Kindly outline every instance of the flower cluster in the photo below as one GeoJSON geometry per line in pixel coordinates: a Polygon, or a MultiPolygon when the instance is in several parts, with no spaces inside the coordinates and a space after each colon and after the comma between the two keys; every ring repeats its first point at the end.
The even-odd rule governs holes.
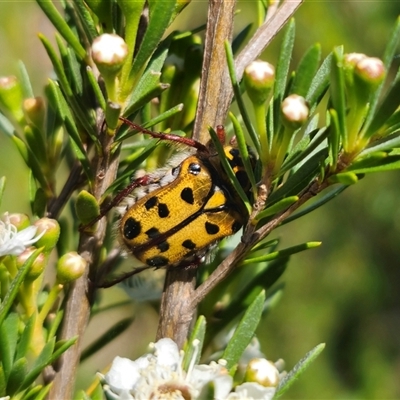
{"type": "Polygon", "coordinates": [[[157,398],[161,399],[191,399],[204,398],[227,399],[263,399],[268,400],[273,398],[279,381],[279,373],[274,364],[264,359],[253,360],[249,363],[244,382],[234,387],[234,380],[225,367],[224,359],[208,364],[194,365],[197,353],[193,355],[187,371],[182,368],[184,354],[171,339],[165,338],[152,345],[154,352],[145,355],[134,361],[116,356],[109,371],[105,376],[101,375],[104,391],[108,399],[124,399],[128,400],[157,398]]]}

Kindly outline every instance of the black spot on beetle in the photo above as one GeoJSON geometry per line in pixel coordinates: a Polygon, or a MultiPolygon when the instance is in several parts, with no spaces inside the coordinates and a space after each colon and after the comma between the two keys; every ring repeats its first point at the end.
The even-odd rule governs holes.
{"type": "Polygon", "coordinates": [[[238,170],[235,175],[238,180],[240,184],[243,188],[246,188],[250,186],[250,183],[247,175],[245,171],[243,170],[238,170]]]}
{"type": "Polygon", "coordinates": [[[206,222],[205,225],[206,232],[211,235],[217,234],[218,233],[220,229],[218,225],[213,224],[209,222],[206,222]]]}
{"type": "Polygon", "coordinates": [[[158,214],[160,218],[164,218],[168,217],[168,216],[170,212],[167,205],[168,204],[162,203],[161,202],[158,206],[158,214]]]}
{"type": "Polygon", "coordinates": [[[141,223],[130,216],[125,222],[123,228],[123,234],[126,239],[131,240],[135,238],[140,234],[141,230],[141,223]]]}
{"type": "Polygon", "coordinates": [[[240,229],[242,226],[242,224],[240,222],[236,221],[232,224],[232,232],[235,233],[240,230],[240,229]]]}
{"type": "Polygon", "coordinates": [[[166,257],[160,256],[156,256],[146,260],[146,264],[149,266],[158,268],[163,267],[168,265],[168,260],[166,257]]]}
{"type": "Polygon", "coordinates": [[[158,202],[158,198],[155,196],[152,197],[146,201],[144,205],[147,210],[149,210],[154,207],[157,203],[158,202]]]}
{"type": "Polygon", "coordinates": [[[166,241],[164,241],[162,242],[157,245],[157,249],[161,251],[159,252],[164,252],[168,250],[169,250],[170,246],[168,242],[166,241]]]}
{"type": "Polygon", "coordinates": [[[180,195],[182,199],[183,200],[187,203],[190,204],[194,204],[194,198],[193,191],[191,188],[187,187],[182,190],[180,195]]]}
{"type": "Polygon", "coordinates": [[[196,248],[196,244],[192,241],[189,239],[188,239],[183,242],[182,241],[182,246],[187,249],[192,250],[194,250],[196,248]]]}
{"type": "Polygon", "coordinates": [[[158,237],[160,234],[159,230],[157,228],[153,227],[151,228],[144,233],[151,239],[158,237]]]}

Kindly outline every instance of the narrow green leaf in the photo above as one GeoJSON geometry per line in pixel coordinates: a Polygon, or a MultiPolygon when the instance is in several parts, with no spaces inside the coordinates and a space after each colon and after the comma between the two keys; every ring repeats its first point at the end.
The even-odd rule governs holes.
{"type": "Polygon", "coordinates": [[[89,357],[101,349],[126,330],[133,322],[134,318],[125,318],[112,326],[104,333],[97,339],[92,342],[87,348],[83,350],[80,360],[82,362],[89,357]]]}
{"type": "MultiPolygon", "coordinates": [[[[287,26],[281,46],[280,51],[279,57],[276,69],[276,76],[274,88],[274,102],[279,104],[282,100],[286,90],[286,86],[287,80],[294,43],[295,33],[295,24],[294,19],[291,19],[287,26]]],[[[279,112],[280,108],[279,106],[277,112],[279,112]]]]}
{"type": "Polygon", "coordinates": [[[206,328],[206,318],[201,314],[198,318],[184,349],[185,353],[184,358],[182,363],[182,367],[184,371],[188,371],[191,363],[198,364],[200,360],[205,336],[206,328]]]}
{"type": "Polygon", "coordinates": [[[12,140],[16,146],[27,166],[31,169],[34,176],[40,184],[43,189],[47,192],[49,188],[46,178],[43,173],[42,169],[35,155],[29,147],[25,143],[25,142],[18,137],[13,135],[12,140]]]}
{"type": "Polygon", "coordinates": [[[335,171],[337,167],[337,162],[339,158],[339,153],[341,149],[341,135],[338,117],[336,110],[333,109],[329,110],[330,122],[330,126],[327,130],[328,136],[329,154],[329,158],[330,166],[331,171],[335,171]]]}
{"type": "Polygon", "coordinates": [[[268,207],[261,212],[257,215],[256,220],[258,221],[269,216],[274,215],[286,209],[299,200],[299,196],[291,196],[282,199],[276,203],[271,206],[268,207]]]}
{"type": "Polygon", "coordinates": [[[24,63],[20,60],[18,62],[19,76],[19,80],[21,84],[24,99],[30,98],[34,98],[34,94],[31,82],[27,71],[24,63]]]}
{"type": "Polygon", "coordinates": [[[2,199],[4,194],[6,179],[6,177],[2,176],[4,177],[0,177],[0,207],[1,205],[2,199]]]}
{"type": "Polygon", "coordinates": [[[90,43],[93,43],[94,38],[98,36],[98,31],[97,33],[96,25],[88,8],[83,0],[73,0],[75,5],[75,9],[79,17],[86,35],[90,43]]]}
{"type": "Polygon", "coordinates": [[[0,113],[0,131],[1,131],[9,137],[13,137],[15,135],[15,131],[14,127],[7,117],[0,113]]]}
{"type": "Polygon", "coordinates": [[[4,369],[1,360],[0,362],[0,396],[4,397],[8,394],[6,392],[6,387],[7,381],[4,373],[4,369]]]}
{"type": "Polygon", "coordinates": [[[386,94],[384,99],[378,108],[367,130],[362,133],[362,137],[367,138],[367,139],[376,134],[383,125],[387,122],[390,117],[396,110],[400,104],[400,73],[399,73],[386,94]]]}
{"type": "Polygon", "coordinates": [[[8,380],[7,387],[7,392],[9,395],[13,395],[18,392],[19,389],[27,372],[28,366],[28,360],[24,357],[19,359],[14,363],[8,380]]]}
{"type": "Polygon", "coordinates": [[[400,132],[398,132],[388,136],[376,141],[364,150],[361,152],[359,156],[362,157],[375,153],[375,152],[388,151],[392,149],[397,148],[400,146],[400,132]]]}
{"type": "Polygon", "coordinates": [[[321,100],[329,86],[330,78],[330,72],[332,60],[332,53],[330,53],[325,59],[315,75],[315,76],[310,85],[309,89],[307,93],[306,98],[312,109],[315,104],[321,100]]]}
{"type": "Polygon", "coordinates": [[[316,346],[316,347],[306,354],[304,358],[299,361],[296,365],[282,380],[279,385],[276,393],[274,398],[279,398],[299,377],[311,364],[324,349],[326,344],[320,344],[316,346]]]}
{"type": "Polygon", "coordinates": [[[100,87],[91,67],[87,66],[86,69],[89,82],[92,88],[97,101],[99,105],[102,110],[105,110],[106,106],[106,101],[103,93],[100,87]]]}
{"type": "Polygon", "coordinates": [[[83,94],[83,87],[82,78],[80,70],[80,66],[78,63],[74,52],[71,51],[70,48],[67,48],[59,35],[56,35],[56,40],[61,58],[64,72],[67,78],[70,87],[75,96],[83,94]]]}
{"type": "Polygon", "coordinates": [[[44,35],[38,34],[39,38],[44,46],[49,58],[52,63],[54,70],[56,74],[61,87],[63,88],[64,93],[68,96],[72,96],[73,93],[71,88],[63,66],[56,52],[48,39],[44,35]]]}
{"type": "Polygon", "coordinates": [[[270,261],[280,258],[285,257],[310,249],[321,246],[321,242],[307,242],[302,244],[294,246],[281,250],[257,257],[250,258],[246,258],[246,260],[242,261],[241,265],[244,265],[270,261]]]}
{"type": "Polygon", "coordinates": [[[23,357],[27,357],[28,350],[31,343],[32,343],[32,339],[34,330],[35,322],[35,315],[34,312],[28,320],[22,333],[18,346],[16,355],[16,359],[19,359],[23,357]]]}
{"type": "Polygon", "coordinates": [[[39,395],[44,386],[41,385],[36,385],[31,389],[24,395],[23,400],[32,400],[30,399],[37,400],[39,397],[39,395]]]}
{"type": "Polygon", "coordinates": [[[373,172],[381,172],[386,171],[395,170],[400,168],[400,155],[390,155],[382,157],[371,157],[367,159],[360,160],[360,161],[353,164],[345,170],[357,174],[365,174],[373,172]]]}
{"type": "Polygon", "coordinates": [[[16,276],[11,283],[8,291],[3,301],[0,306],[0,327],[3,323],[3,322],[7,315],[9,310],[13,304],[14,300],[18,293],[20,287],[26,275],[29,271],[34,261],[44,248],[41,248],[34,251],[31,256],[27,259],[23,265],[19,270],[16,276]]]}
{"type": "Polygon", "coordinates": [[[1,360],[3,367],[5,379],[8,381],[13,365],[14,361],[15,353],[16,346],[18,338],[18,328],[19,318],[17,313],[10,313],[1,325],[0,328],[0,348],[1,360]]]}
{"type": "MultiPolygon", "coordinates": [[[[72,142],[74,146],[74,152],[76,156],[81,163],[87,176],[91,179],[92,177],[92,172],[90,164],[85,151],[77,128],[73,120],[73,118],[58,85],[53,81],[49,79],[49,83],[46,89],[46,93],[50,104],[59,114],[64,123],[72,142]]],[[[98,140],[96,140],[95,144],[98,144],[98,140]]]]}
{"type": "Polygon", "coordinates": [[[288,171],[294,167],[298,168],[305,159],[310,156],[317,151],[319,151],[321,145],[329,135],[329,130],[325,127],[320,129],[316,135],[311,140],[308,136],[303,138],[293,150],[285,161],[282,167],[279,172],[279,176],[281,176],[288,171]]]}
{"type": "MultiPolygon", "coordinates": [[[[133,62],[128,78],[129,82],[133,82],[134,88],[141,74],[144,71],[151,56],[157,47],[170,22],[175,9],[176,1],[149,1],[149,22],[138,52],[133,62]]],[[[132,90],[132,85],[127,82],[122,82],[122,90],[128,93],[132,90]]]]}
{"type": "Polygon", "coordinates": [[[121,82],[125,83],[127,82],[132,64],[133,56],[136,45],[136,38],[138,31],[139,24],[145,2],[144,0],[131,1],[129,0],[117,0],[117,2],[120,7],[125,18],[125,41],[128,46],[128,55],[125,63],[122,69],[121,76],[121,82]]]}
{"type": "Polygon", "coordinates": [[[222,356],[227,362],[226,368],[230,370],[234,365],[238,363],[241,356],[253,337],[256,329],[261,318],[265,297],[265,291],[262,290],[247,310],[237,327],[224,352],[222,356]]]}
{"type": "Polygon", "coordinates": [[[311,212],[325,204],[331,200],[335,198],[346,189],[349,185],[340,185],[330,190],[326,193],[317,199],[316,201],[292,215],[285,219],[282,223],[282,225],[288,223],[305,215],[311,212]]]}
{"type": "Polygon", "coordinates": [[[42,133],[35,126],[31,125],[26,125],[24,128],[24,133],[25,139],[29,147],[37,159],[39,164],[43,166],[47,164],[46,149],[46,145],[42,133]]]}
{"type": "Polygon", "coordinates": [[[259,156],[261,152],[261,147],[259,138],[255,130],[248,113],[243,100],[240,86],[236,75],[235,64],[231,46],[229,42],[225,40],[225,52],[227,60],[228,68],[235,98],[239,108],[242,118],[254,147],[256,150],[259,156]]]}
{"type": "Polygon", "coordinates": [[[271,194],[268,201],[272,203],[276,202],[285,197],[289,197],[294,195],[298,195],[312,180],[316,176],[319,171],[320,164],[324,161],[327,155],[327,149],[322,149],[314,154],[308,159],[304,163],[294,174],[290,176],[284,184],[278,189],[271,194]]]}
{"type": "Polygon", "coordinates": [[[355,173],[351,172],[344,172],[342,173],[336,174],[329,177],[329,182],[332,183],[338,183],[349,186],[358,182],[358,177],[355,173]]]}
{"type": "Polygon", "coordinates": [[[243,131],[239,122],[232,112],[228,114],[233,124],[238,147],[245,169],[245,171],[250,181],[254,193],[256,193],[256,185],[257,187],[256,180],[254,174],[253,168],[254,168],[251,161],[248,147],[246,143],[245,137],[243,131]]]}
{"type": "Polygon", "coordinates": [[[60,341],[56,343],[56,349],[49,357],[49,350],[54,348],[54,343],[53,339],[47,343],[35,363],[34,367],[29,371],[24,380],[21,386],[21,390],[24,390],[30,386],[35,380],[47,365],[49,365],[55,361],[62,354],[77,341],[77,336],[66,341],[60,341]],[[41,362],[38,362],[40,358],[41,362]]]}
{"type": "Polygon", "coordinates": [[[346,114],[345,91],[345,85],[343,67],[343,47],[339,47],[334,49],[333,56],[331,66],[331,76],[330,74],[331,81],[330,90],[331,94],[331,98],[333,106],[337,115],[337,130],[342,140],[344,149],[348,147],[348,136],[346,124],[346,114]]]}
{"type": "MultiPolygon", "coordinates": [[[[29,397],[35,400],[43,400],[48,399],[48,394],[52,386],[52,384],[50,383],[45,386],[39,385],[40,386],[35,386],[34,389],[38,388],[39,389],[35,395],[34,397],[29,397]]],[[[28,398],[24,399],[22,400],[29,400],[28,398]]]]}
{"type": "Polygon", "coordinates": [[[169,39],[154,53],[154,55],[149,63],[148,67],[140,79],[136,87],[131,96],[124,112],[124,116],[129,116],[146,102],[155,97],[157,92],[161,89],[165,90],[170,85],[166,86],[160,82],[161,72],[166,58],[168,54],[168,49],[169,39]],[[149,97],[151,92],[153,97],[149,97]]]}
{"type": "Polygon", "coordinates": [[[309,48],[303,56],[297,68],[291,89],[291,93],[297,94],[301,96],[306,97],[312,82],[314,78],[320,62],[321,54],[321,47],[319,43],[317,43],[309,48]]]}
{"type": "Polygon", "coordinates": [[[52,2],[48,0],[36,0],[38,4],[55,27],[60,34],[73,49],[80,59],[84,60],[86,56],[86,52],[80,43],[78,38],[76,37],[74,33],[68,25],[64,18],[60,14],[52,2]]]}

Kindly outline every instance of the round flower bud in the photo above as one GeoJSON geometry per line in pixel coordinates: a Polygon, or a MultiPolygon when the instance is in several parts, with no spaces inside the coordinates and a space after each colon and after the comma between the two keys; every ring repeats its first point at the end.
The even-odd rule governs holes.
{"type": "Polygon", "coordinates": [[[36,242],[36,247],[44,247],[44,251],[47,252],[51,251],[55,246],[59,238],[60,234],[60,226],[56,220],[44,217],[35,222],[33,225],[37,227],[37,233],[38,235],[42,233],[44,235],[36,242]]]}
{"type": "Polygon", "coordinates": [[[23,108],[27,117],[36,127],[41,128],[43,127],[45,119],[45,105],[42,97],[37,97],[33,98],[29,98],[24,100],[23,104],[23,108]]]}
{"type": "Polygon", "coordinates": [[[10,223],[16,227],[18,231],[20,231],[30,226],[31,224],[28,215],[20,213],[13,213],[8,215],[9,221],[10,223]]]}
{"type": "Polygon", "coordinates": [[[92,44],[91,50],[93,59],[102,74],[106,70],[115,72],[121,68],[128,54],[128,47],[124,40],[119,36],[115,34],[102,34],[95,39],[92,44]]]}
{"type": "Polygon", "coordinates": [[[373,86],[377,85],[382,82],[386,74],[385,67],[383,63],[379,58],[371,57],[366,57],[357,62],[355,69],[355,74],[365,81],[373,85],[373,86]]]}
{"type": "Polygon", "coordinates": [[[58,260],[56,268],[57,274],[57,278],[58,282],[62,284],[66,284],[71,282],[77,279],[82,276],[85,270],[87,263],[85,259],[75,252],[70,252],[65,254],[58,260]]]}
{"type": "MultiPolygon", "coordinates": [[[[27,281],[33,281],[37,279],[43,272],[46,266],[46,256],[41,252],[36,258],[32,264],[30,269],[26,277],[27,281]]],[[[37,249],[33,247],[29,247],[22,253],[18,256],[16,260],[18,268],[21,268],[28,259],[37,249]]]]}
{"type": "Polygon", "coordinates": [[[247,382],[254,382],[258,383],[263,386],[268,387],[277,387],[279,383],[279,372],[276,367],[273,363],[263,358],[255,358],[249,362],[245,374],[244,380],[247,382]]]}
{"type": "Polygon", "coordinates": [[[293,94],[285,98],[282,103],[281,108],[283,120],[287,127],[292,129],[296,129],[303,125],[303,123],[307,120],[309,113],[309,109],[306,100],[301,96],[293,94]]]}
{"type": "Polygon", "coordinates": [[[246,89],[249,97],[252,102],[258,105],[263,104],[267,100],[274,82],[275,78],[275,70],[274,66],[267,62],[259,60],[256,60],[251,63],[245,68],[243,77],[246,89]]]}

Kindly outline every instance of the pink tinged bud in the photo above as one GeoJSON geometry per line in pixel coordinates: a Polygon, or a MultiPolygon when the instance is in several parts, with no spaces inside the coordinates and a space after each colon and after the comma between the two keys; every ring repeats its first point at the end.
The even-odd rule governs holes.
{"type": "Polygon", "coordinates": [[[60,235],[60,226],[56,220],[44,217],[36,221],[33,225],[37,227],[37,233],[44,235],[36,242],[36,247],[44,247],[44,251],[47,252],[51,251],[56,245],[60,235]]]}
{"type": "Polygon", "coordinates": [[[279,383],[279,372],[276,367],[273,363],[263,358],[255,358],[249,362],[244,378],[246,382],[255,382],[265,387],[277,387],[279,383]]]}
{"type": "Polygon", "coordinates": [[[78,253],[74,252],[70,252],[63,255],[58,261],[56,269],[57,271],[57,278],[58,282],[62,284],[66,284],[71,282],[77,279],[82,276],[85,270],[87,263],[85,259],[81,257],[78,253]]]}
{"type": "Polygon", "coordinates": [[[307,119],[309,114],[309,109],[306,100],[301,96],[293,94],[284,99],[281,106],[282,115],[284,120],[288,123],[290,127],[296,129],[300,127],[307,119]]]}
{"type": "Polygon", "coordinates": [[[18,231],[20,231],[26,228],[31,225],[28,215],[20,213],[13,213],[8,215],[9,221],[10,223],[16,227],[18,231]]]}
{"type": "MultiPolygon", "coordinates": [[[[33,281],[37,279],[43,272],[46,266],[46,259],[45,255],[41,253],[37,256],[32,265],[26,277],[27,281],[33,281]]],[[[36,248],[32,247],[28,248],[16,258],[18,268],[21,268],[23,265],[36,249],[36,248]]]]}
{"type": "Polygon", "coordinates": [[[372,57],[365,57],[358,62],[355,67],[355,73],[361,78],[365,81],[373,84],[377,84],[381,82],[384,78],[386,74],[386,70],[384,65],[382,61],[378,58],[372,57]]]}
{"type": "Polygon", "coordinates": [[[119,36],[115,34],[104,34],[99,36],[93,41],[91,50],[92,52],[92,57],[97,66],[102,66],[104,68],[109,67],[114,70],[120,68],[123,64],[128,54],[128,47],[124,40],[119,36]]]}

